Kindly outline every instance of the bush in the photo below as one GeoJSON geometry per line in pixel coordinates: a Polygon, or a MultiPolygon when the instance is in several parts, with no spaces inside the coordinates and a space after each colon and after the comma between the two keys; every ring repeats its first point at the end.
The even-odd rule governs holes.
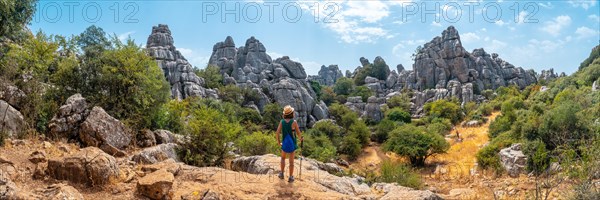
{"type": "Polygon", "coordinates": [[[264,108],[263,115],[262,120],[263,118],[263,124],[267,130],[276,130],[282,118],[282,113],[283,109],[279,104],[275,103],[269,103],[271,104],[267,104],[264,108]]]}
{"type": "Polygon", "coordinates": [[[253,109],[247,108],[241,108],[236,114],[236,115],[241,123],[248,123],[259,124],[262,122],[262,118],[260,114],[260,113],[253,109]]]}
{"type": "Polygon", "coordinates": [[[358,122],[351,124],[348,130],[348,131],[351,137],[353,137],[357,138],[360,142],[362,146],[361,147],[368,145],[370,138],[371,133],[366,124],[361,120],[356,121],[358,122]]]}
{"type": "Polygon", "coordinates": [[[358,118],[358,114],[352,111],[351,112],[344,114],[339,122],[340,125],[347,130],[351,127],[350,126],[356,123],[358,123],[359,119],[358,118]]]}
{"type": "Polygon", "coordinates": [[[590,139],[592,135],[585,125],[579,122],[587,120],[585,120],[577,114],[581,109],[578,105],[571,103],[563,103],[558,105],[554,108],[546,112],[542,117],[542,123],[538,130],[540,135],[540,139],[546,144],[546,148],[552,150],[561,145],[567,145],[572,148],[576,148],[577,143],[583,140],[590,139]]]}
{"type": "Polygon", "coordinates": [[[417,127],[409,124],[399,127],[390,133],[390,136],[384,145],[385,150],[394,152],[401,156],[405,156],[409,158],[410,162],[413,166],[424,166],[426,158],[432,155],[446,152],[450,146],[446,140],[440,134],[428,133],[421,127],[417,127]]]}
{"type": "Polygon", "coordinates": [[[426,112],[428,117],[431,118],[441,117],[442,118],[450,119],[453,124],[456,124],[461,121],[462,117],[461,109],[459,105],[457,103],[450,101],[445,100],[441,99],[443,100],[439,100],[429,103],[425,104],[424,109],[426,112]]]}
{"type": "Polygon", "coordinates": [[[320,134],[315,132],[311,129],[305,133],[304,138],[304,146],[301,153],[306,156],[313,158],[322,162],[331,162],[331,160],[335,158],[337,150],[329,138],[325,135],[320,134]]]}
{"type": "Polygon", "coordinates": [[[406,123],[410,123],[411,121],[411,117],[410,113],[404,111],[400,108],[395,108],[388,111],[386,117],[391,120],[394,121],[406,123]]]}
{"type": "Polygon", "coordinates": [[[333,87],[333,91],[338,95],[349,95],[352,91],[354,86],[351,79],[345,77],[341,77],[343,78],[338,79],[333,87]]]}
{"type": "Polygon", "coordinates": [[[332,87],[323,87],[321,90],[321,94],[320,99],[328,106],[329,106],[335,102],[337,96],[333,90],[332,87]]]}
{"type": "Polygon", "coordinates": [[[153,127],[156,127],[158,129],[162,129],[169,130],[175,133],[180,133],[183,131],[184,123],[182,123],[181,117],[183,117],[183,113],[187,106],[189,106],[189,101],[172,100],[163,105],[155,115],[153,122],[153,127]]]}
{"type": "Polygon", "coordinates": [[[494,138],[499,135],[499,134],[510,130],[511,126],[515,119],[513,118],[514,114],[509,113],[508,115],[503,114],[499,116],[493,121],[490,123],[489,128],[489,136],[490,138],[494,138]]]}
{"type": "Polygon", "coordinates": [[[347,155],[350,160],[355,160],[360,154],[362,150],[361,147],[361,141],[358,139],[354,137],[344,137],[342,140],[338,150],[338,152],[347,155]]]}
{"type": "Polygon", "coordinates": [[[241,88],[235,85],[226,85],[228,86],[223,86],[218,89],[219,93],[219,97],[224,101],[233,103],[238,104],[242,104],[244,99],[243,97],[243,93],[241,88]]]}
{"type": "Polygon", "coordinates": [[[440,122],[437,122],[429,124],[426,126],[428,132],[437,134],[443,136],[447,135],[450,131],[452,129],[452,125],[448,122],[449,123],[440,122]]]}
{"type": "Polygon", "coordinates": [[[346,115],[345,114],[353,112],[351,109],[346,106],[341,104],[335,103],[330,106],[329,107],[329,113],[332,118],[333,119],[338,122],[341,120],[342,116],[346,115]]]}
{"type": "Polygon", "coordinates": [[[320,100],[321,100],[322,92],[321,94],[322,87],[320,83],[315,81],[309,81],[311,87],[315,92],[317,96],[317,99],[320,100]]]}
{"type": "Polygon", "coordinates": [[[273,133],[271,132],[264,133],[262,132],[254,132],[251,134],[246,134],[237,139],[235,145],[239,150],[241,155],[247,156],[258,155],[271,154],[275,154],[279,151],[279,146],[273,133]]]}
{"type": "Polygon", "coordinates": [[[481,149],[476,155],[478,166],[484,169],[493,169],[497,172],[502,172],[503,169],[500,163],[500,158],[498,154],[500,149],[508,147],[517,141],[513,138],[509,132],[505,132],[492,139],[489,144],[481,149]]]}
{"type": "Polygon", "coordinates": [[[382,162],[380,170],[380,177],[378,178],[378,182],[394,183],[398,183],[399,185],[416,189],[420,189],[422,186],[422,182],[420,177],[418,173],[414,172],[410,167],[405,165],[401,163],[396,163],[386,160],[382,162]]]}
{"type": "Polygon", "coordinates": [[[376,142],[381,143],[385,142],[388,138],[388,134],[396,128],[396,124],[395,122],[388,119],[385,119],[381,121],[377,126],[375,134],[374,139],[376,142]]]}
{"type": "Polygon", "coordinates": [[[402,93],[404,94],[394,96],[387,100],[387,105],[388,105],[390,109],[397,108],[399,108],[406,112],[410,112],[411,107],[411,103],[409,95],[405,93],[402,93]]]}
{"type": "Polygon", "coordinates": [[[546,170],[550,165],[550,159],[548,149],[547,151],[546,146],[541,140],[536,140],[534,141],[526,142],[524,145],[523,152],[527,157],[527,170],[534,173],[535,175],[539,175],[546,171],[546,170]]]}
{"type": "Polygon", "coordinates": [[[317,131],[320,133],[324,134],[331,139],[337,138],[341,136],[342,132],[342,128],[330,120],[321,120],[314,124],[314,125],[312,129],[317,131]]]}
{"type": "Polygon", "coordinates": [[[201,69],[196,71],[196,75],[204,79],[205,83],[206,88],[218,88],[222,86],[223,86],[223,77],[220,72],[220,68],[217,66],[213,65],[209,65],[205,67],[207,68],[201,69]]]}
{"type": "Polygon", "coordinates": [[[365,86],[357,86],[353,91],[350,96],[359,96],[361,97],[363,102],[367,102],[368,98],[374,94],[372,90],[369,88],[365,86]]]}

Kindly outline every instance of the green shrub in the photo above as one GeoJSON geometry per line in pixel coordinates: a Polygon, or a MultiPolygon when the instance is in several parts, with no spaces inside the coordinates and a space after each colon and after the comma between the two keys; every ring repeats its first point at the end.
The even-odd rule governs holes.
{"type": "Polygon", "coordinates": [[[434,122],[436,123],[432,123],[426,126],[428,132],[437,134],[443,136],[447,135],[450,131],[452,127],[452,125],[448,126],[449,125],[442,122],[434,122]]]}
{"type": "Polygon", "coordinates": [[[355,160],[360,154],[362,150],[362,146],[360,140],[354,137],[344,137],[342,140],[338,150],[339,153],[347,155],[350,160],[355,160]]]}
{"type": "Polygon", "coordinates": [[[264,108],[263,113],[263,117],[262,117],[265,128],[269,130],[276,130],[282,118],[282,113],[283,109],[279,104],[275,103],[268,103],[264,108]]]}
{"type": "Polygon", "coordinates": [[[416,189],[419,189],[423,186],[422,181],[418,173],[414,172],[410,167],[405,165],[401,163],[395,163],[391,161],[386,160],[381,163],[379,182],[394,183],[398,183],[399,185],[416,189]]]}
{"type": "Polygon", "coordinates": [[[249,123],[258,124],[262,123],[262,117],[260,114],[260,113],[253,109],[247,108],[240,108],[236,114],[236,115],[241,123],[249,123]]]}
{"type": "Polygon", "coordinates": [[[322,87],[320,83],[315,81],[309,81],[311,87],[315,92],[317,96],[317,100],[321,100],[322,92],[321,94],[322,87]]]}
{"type": "Polygon", "coordinates": [[[332,87],[323,87],[321,90],[321,94],[320,99],[328,106],[332,105],[335,101],[336,103],[336,98],[337,96],[335,92],[334,92],[332,87]]]}
{"type": "Polygon", "coordinates": [[[248,156],[257,155],[272,154],[276,154],[279,149],[279,145],[276,140],[275,135],[271,132],[264,133],[262,132],[254,132],[251,134],[245,134],[236,140],[235,145],[239,150],[241,155],[248,156]]]}
{"type": "Polygon", "coordinates": [[[301,153],[305,156],[313,158],[322,162],[331,162],[331,160],[335,158],[337,150],[330,140],[326,135],[317,133],[315,133],[312,128],[311,130],[307,131],[304,137],[304,146],[301,153]]]}
{"type": "Polygon", "coordinates": [[[357,122],[351,125],[350,126],[348,130],[350,136],[358,139],[363,147],[369,144],[370,138],[371,133],[366,124],[362,120],[358,120],[357,122]]]}
{"type": "Polygon", "coordinates": [[[406,156],[410,161],[413,166],[423,166],[427,158],[432,155],[444,153],[449,149],[450,145],[441,135],[433,133],[429,133],[421,127],[417,127],[409,124],[408,125],[404,125],[397,128],[391,132],[389,138],[383,146],[385,150],[394,152],[401,156],[406,156]]]}
{"type": "Polygon", "coordinates": [[[331,139],[337,138],[340,137],[343,131],[342,128],[330,120],[321,120],[314,124],[313,128],[311,128],[320,132],[318,133],[322,133],[324,134],[331,139]]]}
{"type": "Polygon", "coordinates": [[[499,134],[510,130],[511,126],[514,121],[514,114],[510,113],[507,115],[503,114],[497,117],[495,120],[490,123],[489,130],[489,138],[493,138],[499,135],[499,134]]]}
{"type": "Polygon", "coordinates": [[[393,108],[387,112],[386,117],[391,120],[394,121],[406,123],[410,123],[411,121],[411,117],[410,113],[406,112],[400,108],[393,108]]]}
{"type": "Polygon", "coordinates": [[[502,167],[500,162],[500,158],[498,154],[499,150],[498,146],[492,145],[487,145],[478,151],[476,155],[478,166],[482,168],[483,169],[493,169],[498,172],[502,171],[502,167]]]}
{"type": "Polygon", "coordinates": [[[219,98],[224,101],[238,104],[242,104],[244,99],[243,97],[243,93],[241,88],[235,85],[226,85],[228,86],[223,86],[219,88],[219,98]]]}
{"type": "Polygon", "coordinates": [[[396,124],[395,122],[388,119],[385,119],[381,121],[377,126],[375,134],[374,139],[376,142],[381,143],[385,142],[388,138],[388,134],[396,128],[396,124]]]}
{"type": "Polygon", "coordinates": [[[352,92],[350,95],[351,96],[359,96],[361,97],[363,102],[367,102],[367,101],[369,97],[374,95],[373,91],[369,88],[365,86],[357,86],[352,92]]]}
{"type": "Polygon", "coordinates": [[[332,119],[333,119],[339,123],[339,122],[345,114],[353,112],[351,109],[346,106],[342,104],[335,103],[330,106],[329,107],[329,113],[332,119]]]}
{"type": "Polygon", "coordinates": [[[346,129],[346,130],[350,128],[350,126],[356,123],[358,123],[359,119],[358,118],[358,114],[352,111],[351,112],[344,114],[340,120],[338,122],[342,127],[346,129]]]}
{"type": "Polygon", "coordinates": [[[196,71],[196,75],[204,79],[205,83],[206,88],[218,88],[222,86],[223,84],[223,77],[218,66],[214,65],[209,65],[202,69],[196,71]]]}
{"type": "Polygon", "coordinates": [[[441,117],[442,118],[450,119],[453,124],[456,124],[462,120],[462,114],[460,106],[455,102],[444,100],[438,100],[433,102],[425,104],[424,109],[426,112],[428,117],[431,118],[441,117]]]}
{"type": "Polygon", "coordinates": [[[351,79],[345,77],[341,77],[343,78],[338,79],[333,87],[333,91],[338,95],[349,95],[353,90],[354,85],[353,84],[351,79]]]}
{"type": "Polygon", "coordinates": [[[527,170],[532,172],[537,175],[539,175],[546,171],[550,164],[550,159],[549,152],[546,148],[546,146],[543,142],[539,140],[527,142],[523,145],[523,152],[527,157],[527,170]]]}
{"type": "Polygon", "coordinates": [[[400,94],[402,95],[398,95],[394,96],[387,100],[387,105],[388,105],[390,109],[397,108],[399,108],[406,112],[410,112],[411,107],[411,103],[409,95],[405,93],[400,94]]]}

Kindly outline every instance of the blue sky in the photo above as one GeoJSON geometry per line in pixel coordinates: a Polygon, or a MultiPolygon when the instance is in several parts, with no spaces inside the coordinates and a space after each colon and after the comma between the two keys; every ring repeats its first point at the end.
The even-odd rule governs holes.
{"type": "Polygon", "coordinates": [[[410,56],[417,46],[422,45],[441,33],[446,27],[453,25],[459,31],[463,45],[469,51],[482,47],[489,53],[496,52],[505,60],[517,66],[538,71],[552,67],[557,72],[573,73],[594,47],[600,43],[600,10],[598,0],[584,1],[555,0],[551,1],[510,1],[506,0],[490,1],[421,1],[413,0],[379,1],[375,0],[365,1],[354,0],[346,1],[270,1],[266,0],[228,1],[174,1],[158,0],[136,1],[64,1],[41,0],[30,28],[34,31],[42,30],[48,34],[72,35],[81,33],[89,25],[101,26],[108,33],[113,33],[123,39],[130,36],[138,43],[144,46],[153,25],[168,24],[173,34],[176,46],[193,65],[201,68],[205,66],[216,42],[222,41],[229,35],[233,37],[237,47],[242,46],[251,35],[262,41],[273,59],[285,55],[303,64],[308,74],[316,74],[321,65],[338,64],[342,70],[353,70],[360,64],[359,57],[365,57],[372,61],[377,56],[382,56],[393,70],[397,64],[403,64],[405,68],[411,69],[413,63],[410,56]]]}

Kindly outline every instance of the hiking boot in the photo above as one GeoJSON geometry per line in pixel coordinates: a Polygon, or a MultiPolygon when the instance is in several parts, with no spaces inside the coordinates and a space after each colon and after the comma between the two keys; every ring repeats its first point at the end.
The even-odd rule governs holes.
{"type": "Polygon", "coordinates": [[[288,182],[292,183],[293,181],[294,183],[295,178],[294,180],[294,176],[289,176],[288,182]]]}
{"type": "Polygon", "coordinates": [[[280,172],[278,176],[280,179],[284,179],[284,173],[282,172],[280,172]]]}

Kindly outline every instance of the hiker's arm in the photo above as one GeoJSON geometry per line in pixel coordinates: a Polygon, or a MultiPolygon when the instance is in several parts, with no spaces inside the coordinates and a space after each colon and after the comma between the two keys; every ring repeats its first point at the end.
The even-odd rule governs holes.
{"type": "Polygon", "coordinates": [[[281,145],[280,135],[282,126],[281,123],[279,123],[276,133],[277,140],[279,145],[281,145]]]}
{"type": "Polygon", "coordinates": [[[297,122],[294,122],[294,124],[297,136],[299,137],[297,138],[301,138],[301,142],[303,140],[301,130],[300,132],[299,126],[297,122]]]}

